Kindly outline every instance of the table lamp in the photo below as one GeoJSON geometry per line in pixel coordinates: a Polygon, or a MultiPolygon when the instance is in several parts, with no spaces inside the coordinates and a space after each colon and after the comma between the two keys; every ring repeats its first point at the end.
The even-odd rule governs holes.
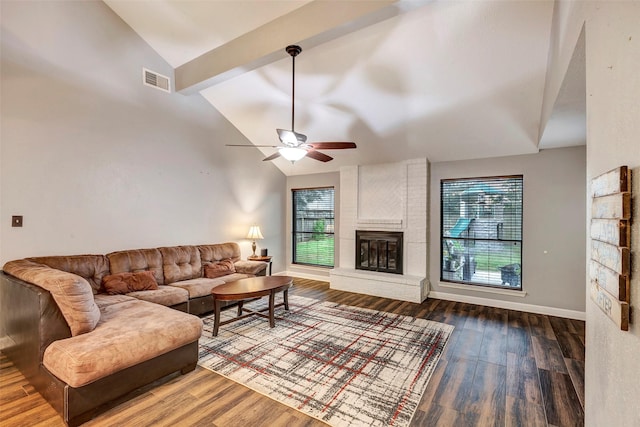
{"type": "Polygon", "coordinates": [[[253,252],[252,257],[256,257],[256,252],[255,254],[256,248],[256,239],[264,239],[264,238],[258,225],[255,225],[251,226],[247,235],[247,239],[252,239],[252,248],[253,252]]]}

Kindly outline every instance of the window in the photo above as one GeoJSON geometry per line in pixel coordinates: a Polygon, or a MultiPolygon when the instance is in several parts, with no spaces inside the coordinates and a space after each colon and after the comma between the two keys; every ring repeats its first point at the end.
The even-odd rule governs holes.
{"type": "Polygon", "coordinates": [[[522,290],[522,223],[523,177],[519,176],[441,180],[441,281],[522,290]]]}
{"type": "Polygon", "coordinates": [[[293,210],[293,237],[292,241],[293,263],[327,267],[334,267],[334,187],[328,188],[298,189],[292,190],[293,210]]]}

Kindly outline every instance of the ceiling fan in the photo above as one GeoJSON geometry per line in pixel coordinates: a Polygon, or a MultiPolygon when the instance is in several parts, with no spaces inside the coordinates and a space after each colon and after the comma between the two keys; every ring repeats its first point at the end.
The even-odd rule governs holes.
{"type": "Polygon", "coordinates": [[[324,150],[347,149],[356,148],[356,144],[352,142],[307,142],[307,136],[294,130],[295,100],[295,57],[302,52],[301,46],[293,45],[288,45],[285,50],[292,58],[292,97],[291,120],[291,130],[280,129],[276,129],[279,139],[283,145],[279,146],[273,145],[250,145],[244,144],[240,145],[230,144],[226,146],[247,147],[269,147],[278,149],[275,153],[262,160],[269,161],[281,157],[285,158],[293,163],[301,159],[306,156],[322,162],[327,162],[333,159],[333,158],[317,150],[321,149],[324,150]]]}

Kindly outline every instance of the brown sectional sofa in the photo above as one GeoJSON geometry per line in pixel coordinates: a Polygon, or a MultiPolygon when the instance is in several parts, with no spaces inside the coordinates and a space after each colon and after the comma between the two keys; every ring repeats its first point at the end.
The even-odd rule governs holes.
{"type": "Polygon", "coordinates": [[[119,251],[104,255],[55,256],[22,259],[6,263],[0,276],[0,324],[4,352],[60,414],[68,425],[81,424],[142,387],[175,372],[185,373],[194,369],[198,359],[198,342],[202,329],[202,321],[192,314],[201,314],[213,310],[212,288],[232,280],[265,274],[267,264],[240,260],[240,249],[235,242],[211,245],[170,247],[119,251]],[[105,276],[120,273],[134,273],[142,271],[152,271],[159,289],[130,292],[124,295],[107,294],[102,282],[105,276]],[[204,276],[205,265],[231,258],[237,272],[210,279],[204,276]]]}
{"type": "Polygon", "coordinates": [[[183,311],[199,315],[213,310],[213,300],[211,294],[211,289],[216,286],[227,282],[258,275],[265,275],[267,264],[254,261],[242,261],[240,257],[240,248],[235,242],[209,245],[166,247],[150,249],[130,250],[114,252],[106,255],[112,274],[145,271],[152,271],[159,286],[158,291],[140,291],[128,294],[137,298],[167,306],[183,311]],[[237,272],[217,278],[209,279],[204,277],[204,265],[214,263],[225,259],[231,259],[237,272]]]}

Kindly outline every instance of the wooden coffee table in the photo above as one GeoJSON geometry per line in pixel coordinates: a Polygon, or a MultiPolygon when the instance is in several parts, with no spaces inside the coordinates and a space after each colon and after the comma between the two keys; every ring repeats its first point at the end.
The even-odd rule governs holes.
{"type": "Polygon", "coordinates": [[[292,277],[286,276],[262,276],[252,278],[242,279],[224,284],[213,288],[211,292],[213,297],[215,314],[214,321],[213,336],[218,336],[219,325],[224,325],[247,317],[253,315],[257,315],[263,317],[268,318],[271,328],[275,327],[275,323],[274,308],[284,306],[285,310],[289,310],[288,299],[288,290],[292,285],[292,277]],[[238,301],[238,313],[237,317],[221,322],[220,317],[221,301],[238,301]],[[244,300],[265,296],[269,295],[269,304],[268,308],[257,311],[250,310],[243,307],[244,300]],[[275,293],[283,291],[284,302],[280,304],[275,305],[275,293]],[[268,310],[268,315],[261,312],[268,310]]]}

